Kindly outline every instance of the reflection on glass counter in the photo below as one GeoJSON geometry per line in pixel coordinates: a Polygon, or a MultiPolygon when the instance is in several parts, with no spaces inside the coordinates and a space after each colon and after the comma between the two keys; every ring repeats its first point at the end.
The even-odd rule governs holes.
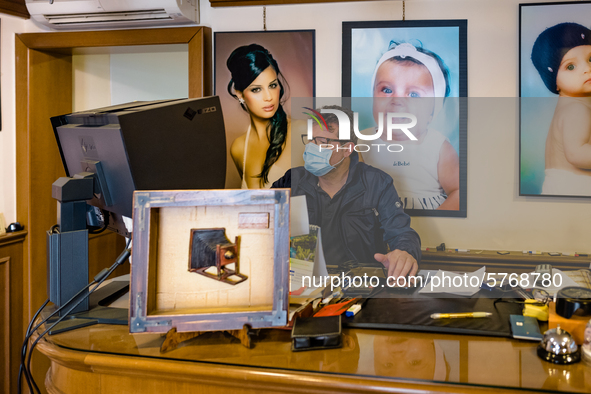
{"type": "Polygon", "coordinates": [[[210,332],[179,344],[177,348],[165,353],[159,351],[165,336],[158,334],[129,335],[125,326],[96,325],[52,336],[47,339],[50,345],[108,356],[139,356],[145,360],[198,362],[201,368],[230,366],[262,369],[270,374],[275,372],[285,374],[305,372],[320,373],[320,379],[334,375],[352,378],[386,378],[386,384],[391,378],[393,386],[398,382],[425,383],[454,384],[471,387],[486,386],[501,388],[591,392],[591,365],[582,362],[570,365],[557,365],[545,362],[536,356],[536,343],[505,338],[380,330],[344,329],[344,346],[339,349],[294,352],[290,351],[290,330],[262,329],[253,340],[254,346],[251,350],[241,345],[239,340],[224,332],[210,332]]]}

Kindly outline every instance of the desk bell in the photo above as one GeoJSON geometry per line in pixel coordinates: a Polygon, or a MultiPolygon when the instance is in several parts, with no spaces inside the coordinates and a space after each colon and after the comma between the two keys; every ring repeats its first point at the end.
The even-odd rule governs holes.
{"type": "Polygon", "coordinates": [[[559,325],[557,328],[547,330],[544,334],[544,336],[537,348],[537,353],[539,357],[546,361],[558,364],[570,364],[578,362],[580,360],[581,356],[580,350],[569,332],[562,330],[559,325]]]}

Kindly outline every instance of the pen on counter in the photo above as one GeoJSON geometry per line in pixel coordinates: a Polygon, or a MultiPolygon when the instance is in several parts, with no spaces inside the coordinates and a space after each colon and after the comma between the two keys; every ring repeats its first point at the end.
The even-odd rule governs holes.
{"type": "Polygon", "coordinates": [[[575,252],[574,256],[577,257],[587,257],[590,256],[586,253],[581,253],[575,252]]]}
{"type": "Polygon", "coordinates": [[[467,313],[436,313],[429,315],[433,319],[456,318],[479,318],[488,317],[492,316],[492,313],[488,312],[469,312],[467,313]]]}
{"type": "Polygon", "coordinates": [[[456,252],[461,252],[466,253],[470,251],[469,249],[455,249],[456,252]]]}

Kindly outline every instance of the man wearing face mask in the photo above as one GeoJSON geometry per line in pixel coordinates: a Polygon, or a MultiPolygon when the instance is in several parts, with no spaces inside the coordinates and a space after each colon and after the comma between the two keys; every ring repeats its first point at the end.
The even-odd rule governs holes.
{"type": "MultiPolygon", "coordinates": [[[[327,265],[342,266],[344,262],[353,260],[358,266],[382,265],[386,268],[389,276],[397,277],[417,274],[420,257],[420,237],[410,226],[410,217],[404,213],[400,199],[393,185],[392,178],[384,172],[359,161],[359,155],[354,149],[358,139],[351,129],[352,140],[343,141],[338,139],[338,131],[339,125],[337,116],[330,113],[322,113],[328,128],[314,124],[313,129],[313,140],[308,140],[306,134],[302,134],[302,140],[306,147],[304,154],[305,166],[291,169],[281,178],[273,184],[274,188],[291,187],[292,196],[301,195],[306,196],[310,224],[318,225],[322,230],[322,244],[327,265]]],[[[324,109],[334,109],[342,111],[349,117],[351,128],[353,127],[353,114],[350,110],[337,106],[325,106],[324,109]]]]}

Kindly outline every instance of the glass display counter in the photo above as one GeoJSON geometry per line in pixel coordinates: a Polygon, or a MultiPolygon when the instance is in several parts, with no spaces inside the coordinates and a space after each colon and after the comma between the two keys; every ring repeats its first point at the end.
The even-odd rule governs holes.
{"type": "Polygon", "coordinates": [[[291,352],[290,331],[276,329],[262,330],[253,339],[254,348],[249,349],[240,344],[239,340],[221,332],[210,332],[181,343],[175,349],[165,353],[159,351],[165,336],[158,334],[129,334],[126,326],[97,324],[44,338],[37,348],[51,359],[51,365],[45,383],[50,393],[122,393],[267,392],[407,392],[511,392],[524,390],[568,392],[591,392],[591,365],[582,362],[571,365],[555,365],[541,360],[536,354],[537,343],[506,338],[366,329],[344,329],[344,346],[340,349],[291,352]]]}

